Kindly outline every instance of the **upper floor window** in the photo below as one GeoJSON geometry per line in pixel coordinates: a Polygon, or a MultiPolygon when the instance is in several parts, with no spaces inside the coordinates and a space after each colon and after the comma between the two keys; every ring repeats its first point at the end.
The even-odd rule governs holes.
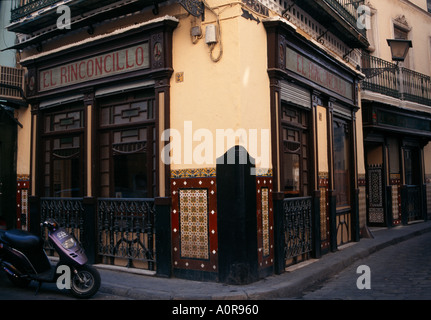
{"type": "MultiPolygon", "coordinates": [[[[394,39],[398,39],[409,40],[409,36],[410,28],[407,23],[407,22],[404,17],[400,17],[395,20],[394,27],[394,39]]],[[[410,68],[411,63],[410,60],[410,50],[405,59],[403,65],[403,67],[408,68],[410,68]]]]}

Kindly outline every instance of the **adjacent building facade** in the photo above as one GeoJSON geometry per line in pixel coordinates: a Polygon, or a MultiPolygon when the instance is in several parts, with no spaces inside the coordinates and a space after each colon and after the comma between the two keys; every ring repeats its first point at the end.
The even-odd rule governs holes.
{"type": "MultiPolygon", "coordinates": [[[[147,269],[160,275],[238,283],[252,282],[266,275],[283,272],[286,266],[336,250],[342,245],[360,239],[363,227],[377,223],[388,225],[426,218],[428,117],[428,100],[415,101],[412,110],[405,110],[406,94],[388,98],[386,92],[379,93],[380,103],[371,84],[381,74],[371,62],[387,57],[387,50],[377,39],[394,36],[381,28],[378,34],[356,22],[365,18],[374,23],[387,20],[390,13],[395,25],[403,24],[403,4],[412,10],[412,17],[405,17],[406,23],[430,24],[425,2],[416,4],[400,0],[399,12],[385,12],[383,3],[366,3],[372,15],[363,16],[358,3],[350,1],[191,1],[69,1],[14,1],[8,30],[17,33],[17,42],[8,49],[19,51],[19,62],[26,70],[25,92],[28,104],[17,109],[15,116],[24,127],[18,132],[17,175],[25,178],[29,200],[28,218],[22,227],[38,233],[41,218],[54,217],[74,232],[83,243],[92,261],[147,269]],[[421,212],[405,219],[401,213],[416,204],[402,202],[414,193],[419,192],[421,212]],[[399,212],[391,211],[383,205],[398,195],[399,212]],[[376,186],[381,187],[382,206],[377,208],[376,186]],[[423,170],[416,177],[409,169],[419,164],[423,170]],[[394,126],[402,127],[398,139],[391,133],[394,126]],[[398,168],[392,155],[395,144],[398,151],[398,168]],[[374,180],[379,168],[381,180],[374,180]],[[399,214],[401,218],[387,220],[399,214]]],[[[409,67],[413,68],[417,49],[409,53],[409,67]]],[[[429,95],[429,87],[420,87],[422,95],[429,95]]],[[[430,73],[424,66],[416,72],[430,73]]],[[[430,44],[431,35],[421,34],[430,44]]],[[[424,52],[430,57],[431,44],[424,52]]]]}
{"type": "Polygon", "coordinates": [[[368,3],[371,10],[371,28],[367,33],[371,46],[362,54],[362,70],[367,77],[362,86],[362,105],[363,127],[368,198],[367,209],[367,221],[369,225],[391,226],[412,221],[426,219],[429,205],[430,135],[430,97],[430,39],[431,33],[429,27],[431,17],[425,1],[378,1],[368,3]],[[413,43],[404,62],[392,62],[391,53],[385,39],[400,39],[409,40],[413,43]]]}

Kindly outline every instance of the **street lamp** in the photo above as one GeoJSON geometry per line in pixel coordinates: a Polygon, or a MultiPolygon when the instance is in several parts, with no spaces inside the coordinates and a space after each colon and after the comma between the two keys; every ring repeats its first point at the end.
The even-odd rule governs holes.
{"type": "Polygon", "coordinates": [[[409,50],[412,46],[412,42],[410,40],[400,39],[387,39],[387,42],[391,49],[392,59],[393,61],[397,61],[398,84],[400,96],[400,100],[404,100],[404,87],[403,74],[402,70],[398,68],[398,62],[404,62],[405,59],[409,50]]]}
{"type": "Polygon", "coordinates": [[[402,62],[404,61],[410,48],[412,47],[412,42],[411,40],[399,39],[387,39],[387,42],[390,47],[391,51],[392,59],[393,61],[402,62]]]}

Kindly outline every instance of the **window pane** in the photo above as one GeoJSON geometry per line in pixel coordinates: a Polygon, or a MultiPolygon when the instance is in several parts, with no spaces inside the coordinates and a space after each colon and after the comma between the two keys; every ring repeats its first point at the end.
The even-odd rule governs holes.
{"type": "Polygon", "coordinates": [[[57,159],[53,161],[53,175],[54,197],[77,197],[81,196],[80,183],[80,178],[81,174],[80,169],[80,162],[78,157],[73,159],[57,159]]]}
{"type": "Polygon", "coordinates": [[[335,181],[334,181],[336,193],[336,199],[337,207],[342,207],[350,205],[350,179],[349,156],[349,136],[346,123],[336,123],[334,125],[334,177],[335,181]]]}
{"type": "Polygon", "coordinates": [[[300,188],[300,158],[298,154],[285,153],[283,158],[284,172],[284,189],[288,194],[292,194],[296,195],[299,194],[300,188]]]}
{"type": "Polygon", "coordinates": [[[143,198],[148,197],[148,187],[147,183],[148,181],[147,172],[146,153],[136,153],[132,154],[124,154],[113,156],[114,166],[114,187],[115,197],[120,198],[143,198]]]}

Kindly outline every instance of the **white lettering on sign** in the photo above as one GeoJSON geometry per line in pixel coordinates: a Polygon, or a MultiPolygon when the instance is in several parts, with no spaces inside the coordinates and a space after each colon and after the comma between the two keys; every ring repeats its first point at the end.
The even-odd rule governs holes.
{"type": "Polygon", "coordinates": [[[111,52],[86,59],[48,69],[39,71],[39,91],[43,91],[105,77],[116,74],[128,72],[139,69],[149,68],[150,64],[149,57],[149,45],[147,41],[146,43],[116,51],[111,52]]]}

